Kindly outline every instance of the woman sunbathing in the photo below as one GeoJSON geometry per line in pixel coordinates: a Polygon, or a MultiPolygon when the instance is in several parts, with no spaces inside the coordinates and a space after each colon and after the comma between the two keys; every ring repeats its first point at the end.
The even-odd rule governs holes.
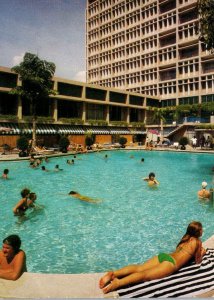
{"type": "Polygon", "coordinates": [[[178,270],[187,263],[194,257],[196,264],[200,263],[204,254],[206,253],[206,250],[202,247],[202,243],[199,238],[202,234],[202,223],[194,221],[188,225],[186,233],[182,238],[175,250],[175,251],[170,254],[162,253],[150,259],[141,265],[130,265],[123,268],[115,271],[111,271],[104,275],[100,280],[99,285],[105,294],[116,289],[129,284],[141,283],[140,282],[163,278],[170,275],[178,270]]]}

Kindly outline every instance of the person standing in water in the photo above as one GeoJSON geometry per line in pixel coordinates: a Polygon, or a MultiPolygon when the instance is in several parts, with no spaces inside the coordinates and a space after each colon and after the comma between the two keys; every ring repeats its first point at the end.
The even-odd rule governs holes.
{"type": "Polygon", "coordinates": [[[144,181],[147,181],[149,186],[154,186],[159,185],[159,183],[156,179],[155,177],[155,173],[151,172],[148,177],[143,178],[144,181]]]}

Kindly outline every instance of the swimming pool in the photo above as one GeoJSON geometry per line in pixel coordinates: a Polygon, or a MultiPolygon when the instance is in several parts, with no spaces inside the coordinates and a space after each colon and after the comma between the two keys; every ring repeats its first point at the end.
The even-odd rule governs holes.
{"type": "Polygon", "coordinates": [[[193,220],[200,220],[204,226],[204,233],[203,240],[214,234],[213,223],[214,208],[210,205],[199,202],[196,194],[203,180],[207,181],[210,187],[212,180],[213,155],[208,154],[144,151],[114,151],[108,153],[108,158],[104,159],[105,152],[78,155],[74,165],[67,165],[66,160],[73,157],[67,157],[51,158],[49,162],[42,164],[52,171],[57,163],[64,170],[60,172],[43,172],[39,169],[35,170],[28,167],[29,162],[0,162],[0,169],[9,168],[9,180],[0,180],[0,194],[1,212],[0,216],[1,238],[13,233],[20,234],[27,257],[28,272],[56,273],[79,273],[102,272],[109,269],[118,268],[131,263],[139,263],[161,251],[169,251],[173,250],[180,237],[184,234],[187,224],[193,220]],[[38,194],[37,204],[45,205],[44,209],[28,213],[28,219],[22,221],[13,216],[12,209],[20,198],[20,192],[25,186],[38,194]],[[84,195],[103,200],[103,202],[96,205],[80,201],[67,195],[70,190],[75,190],[84,195]],[[150,189],[142,179],[151,171],[155,172],[157,178],[160,182],[160,186],[155,189],[150,189]],[[143,156],[145,161],[141,162],[143,156]]]}

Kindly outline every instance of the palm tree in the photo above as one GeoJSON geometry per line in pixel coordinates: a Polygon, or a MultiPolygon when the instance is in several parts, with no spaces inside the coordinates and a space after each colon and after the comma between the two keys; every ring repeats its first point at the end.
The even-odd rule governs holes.
{"type": "Polygon", "coordinates": [[[55,71],[55,65],[54,63],[39,59],[39,56],[29,53],[25,53],[23,60],[20,64],[12,68],[12,72],[13,71],[18,74],[22,84],[12,89],[11,92],[12,94],[16,94],[29,101],[30,109],[31,107],[31,112],[33,128],[33,142],[32,146],[36,146],[36,108],[43,99],[48,98],[50,94],[55,94],[57,93],[51,89],[53,84],[52,79],[54,75],[55,71]]]}
{"type": "Polygon", "coordinates": [[[161,139],[163,139],[163,125],[166,121],[165,116],[165,111],[163,109],[159,108],[154,108],[153,111],[154,111],[153,118],[153,122],[156,122],[156,120],[159,124],[160,125],[161,139]]]}

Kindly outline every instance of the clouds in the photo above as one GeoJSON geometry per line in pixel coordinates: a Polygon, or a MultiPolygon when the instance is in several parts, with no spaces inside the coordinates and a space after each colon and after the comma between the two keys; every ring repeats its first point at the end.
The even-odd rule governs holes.
{"type": "Polygon", "coordinates": [[[22,53],[22,54],[14,56],[12,60],[12,66],[18,65],[19,64],[23,61],[24,53],[22,53]]]}
{"type": "Polygon", "coordinates": [[[0,42],[1,46],[0,53],[0,66],[11,67],[18,64],[22,61],[23,55],[28,52],[38,55],[42,59],[55,63],[56,67],[56,76],[74,80],[85,81],[85,16],[86,0],[25,0],[0,1],[0,17],[1,21],[0,34],[0,42]]]}
{"type": "Polygon", "coordinates": [[[86,82],[86,71],[80,71],[78,72],[74,75],[73,81],[74,80],[84,82],[86,82]]]}

